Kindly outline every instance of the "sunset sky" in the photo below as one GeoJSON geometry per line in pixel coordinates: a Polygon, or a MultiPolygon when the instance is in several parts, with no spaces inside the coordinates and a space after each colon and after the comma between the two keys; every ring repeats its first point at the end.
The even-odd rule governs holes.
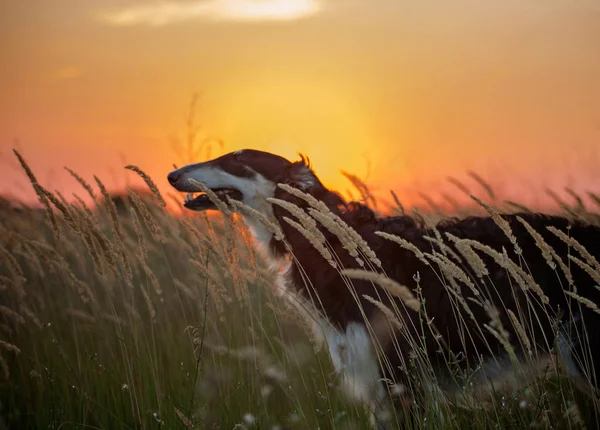
{"type": "Polygon", "coordinates": [[[82,191],[62,167],[68,166],[90,181],[96,173],[113,189],[124,186],[131,174],[121,168],[127,163],[136,164],[164,185],[167,172],[178,160],[169,144],[172,136],[184,137],[187,110],[193,93],[202,92],[197,115],[205,133],[223,138],[226,152],[242,148],[263,149],[293,158],[299,151],[307,154],[324,183],[342,191],[350,186],[339,169],[359,174],[376,190],[395,189],[407,203],[418,203],[418,191],[434,196],[456,190],[445,181],[448,175],[467,180],[466,172],[472,169],[488,180],[507,198],[536,203],[542,189],[572,186],[581,191],[600,191],[600,3],[593,0],[190,0],[137,1],[107,0],[57,0],[49,1],[3,1],[0,5],[0,145],[3,176],[0,191],[31,200],[32,192],[10,151],[15,145],[32,165],[41,183],[70,195],[82,191]]]}

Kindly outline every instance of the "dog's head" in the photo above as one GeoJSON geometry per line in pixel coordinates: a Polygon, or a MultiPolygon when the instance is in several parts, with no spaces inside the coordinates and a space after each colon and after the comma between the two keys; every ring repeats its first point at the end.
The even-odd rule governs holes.
{"type": "Polygon", "coordinates": [[[311,170],[307,159],[302,157],[301,161],[291,162],[284,158],[267,152],[247,149],[230,153],[206,162],[191,164],[175,170],[168,174],[168,179],[171,185],[179,191],[188,193],[184,206],[189,209],[199,211],[217,209],[215,204],[202,191],[193,181],[199,182],[209,189],[216,193],[217,197],[226,202],[228,197],[241,202],[257,209],[258,202],[275,195],[276,188],[278,183],[286,183],[303,190],[308,191],[315,186],[322,187],[321,183],[311,170]]]}

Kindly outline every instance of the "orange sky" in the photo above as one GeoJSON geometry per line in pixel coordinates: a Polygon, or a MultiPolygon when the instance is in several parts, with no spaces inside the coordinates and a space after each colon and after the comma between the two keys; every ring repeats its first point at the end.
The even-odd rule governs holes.
{"type": "Polygon", "coordinates": [[[15,140],[43,183],[68,194],[79,189],[61,167],[68,165],[90,181],[95,172],[112,187],[123,186],[128,175],[120,168],[126,163],[137,164],[164,185],[163,178],[176,160],[168,136],[183,135],[188,104],[194,91],[203,91],[199,117],[207,132],[224,138],[226,151],[249,147],[267,150],[291,157],[299,151],[308,154],[324,183],[343,190],[349,185],[339,172],[340,168],[365,176],[370,161],[369,183],[381,192],[393,187],[404,200],[415,202],[420,190],[433,196],[455,189],[444,181],[448,175],[466,179],[466,171],[472,168],[512,199],[532,202],[544,186],[600,191],[600,6],[593,0],[230,0],[170,0],[142,2],[117,0],[57,0],[36,2],[1,2],[0,7],[0,56],[0,142],[4,175],[0,193],[11,192],[27,199],[32,195],[20,171],[15,169],[10,152],[15,140]]]}

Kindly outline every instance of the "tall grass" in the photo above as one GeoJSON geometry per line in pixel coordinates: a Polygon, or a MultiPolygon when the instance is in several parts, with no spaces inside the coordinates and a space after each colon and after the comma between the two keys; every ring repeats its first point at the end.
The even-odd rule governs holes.
{"type": "MultiPolygon", "coordinates": [[[[81,198],[70,202],[43,187],[19,157],[44,207],[40,209],[12,204],[0,207],[0,413],[4,425],[13,428],[340,428],[369,428],[369,413],[365,408],[345,399],[336,388],[340,381],[331,366],[327,354],[312,343],[304,321],[275,292],[275,277],[252,247],[252,240],[237,216],[222,217],[196,213],[177,218],[165,210],[162,196],[149,177],[135,167],[127,167],[141,174],[152,192],[142,194],[129,189],[125,196],[109,196],[99,177],[93,186],[71,171],[97,204],[89,208],[81,198]]],[[[575,402],[577,393],[565,379],[558,360],[551,360],[528,381],[507,380],[506,386],[484,395],[467,386],[461,399],[443,403],[434,391],[423,397],[406,424],[410,427],[518,428],[583,427],[585,412],[575,402]]],[[[468,267],[454,267],[442,245],[453,238],[437,238],[440,253],[423,255],[452,282],[464,282],[485,275],[485,266],[470,255],[468,267]]],[[[335,221],[330,225],[367,266],[378,261],[356,234],[335,221]]],[[[318,223],[329,222],[316,205],[296,227],[310,236],[318,223]]],[[[361,273],[348,274],[371,280],[398,297],[408,294],[398,284],[361,273]]],[[[517,340],[531,349],[530,331],[514,313],[511,317],[522,336],[517,340]]],[[[579,205],[567,211],[570,216],[596,221],[599,215],[579,205]]],[[[489,329],[510,346],[490,309],[489,329]]],[[[378,303],[393,323],[395,311],[372,297],[366,299],[378,303]]],[[[416,387],[425,383],[421,373],[410,372],[416,387]]],[[[473,253],[473,244],[464,243],[456,249],[473,253]]],[[[327,244],[315,239],[322,255],[327,255],[327,244]]],[[[419,297],[409,296],[412,305],[419,309],[419,297]]],[[[428,357],[416,357],[410,368],[428,357]]],[[[456,295],[456,307],[465,306],[456,295]]],[[[367,188],[358,188],[370,198],[367,188]]]]}

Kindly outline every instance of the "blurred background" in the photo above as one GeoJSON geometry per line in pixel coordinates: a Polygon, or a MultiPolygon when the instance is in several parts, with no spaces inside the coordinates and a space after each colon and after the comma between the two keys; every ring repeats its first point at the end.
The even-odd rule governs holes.
{"type": "Polygon", "coordinates": [[[600,190],[600,5],[593,0],[433,0],[411,1],[381,0],[226,0],[100,1],[58,0],[50,2],[1,2],[0,7],[0,56],[0,140],[3,177],[0,192],[33,203],[36,197],[9,149],[18,147],[45,186],[69,196],[80,187],[62,166],[68,166],[89,181],[95,173],[114,191],[135,179],[121,168],[128,163],[139,165],[163,187],[171,166],[189,161],[175,149],[185,146],[190,105],[194,99],[197,140],[211,142],[211,149],[196,155],[201,159],[242,148],[257,148],[294,158],[299,151],[308,155],[325,184],[342,191],[351,186],[340,170],[354,173],[376,192],[387,196],[392,188],[406,205],[422,204],[422,193],[438,201],[442,192],[460,201],[468,198],[446,179],[450,176],[467,181],[472,170],[492,185],[497,195],[543,209],[553,203],[545,188],[564,196],[565,186],[581,193],[600,190]]]}

